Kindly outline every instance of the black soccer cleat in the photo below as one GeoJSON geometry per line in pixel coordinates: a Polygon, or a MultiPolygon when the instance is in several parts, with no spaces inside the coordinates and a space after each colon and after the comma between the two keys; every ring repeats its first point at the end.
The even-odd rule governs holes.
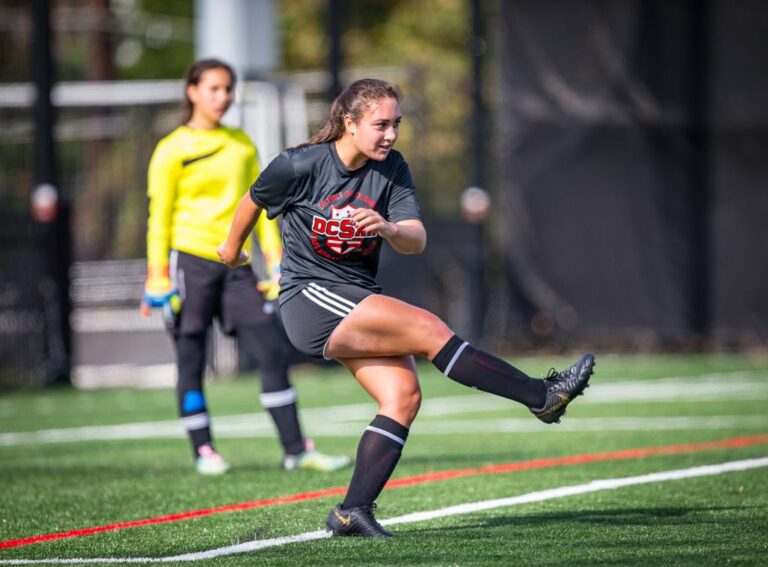
{"type": "Polygon", "coordinates": [[[595,361],[593,354],[586,354],[577,362],[565,370],[558,372],[552,369],[545,380],[546,392],[546,400],[544,406],[538,409],[529,408],[537,418],[546,423],[559,423],[566,410],[566,406],[578,396],[582,394],[584,389],[588,387],[588,382],[593,372],[595,361]]]}
{"type": "Polygon", "coordinates": [[[331,510],[326,520],[326,525],[334,536],[380,537],[392,537],[392,534],[384,529],[374,518],[373,513],[376,505],[355,507],[347,509],[342,509],[340,503],[331,510]]]}

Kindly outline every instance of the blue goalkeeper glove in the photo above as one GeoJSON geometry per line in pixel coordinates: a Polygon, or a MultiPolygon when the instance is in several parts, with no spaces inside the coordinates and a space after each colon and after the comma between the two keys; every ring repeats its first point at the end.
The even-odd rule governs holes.
{"type": "Polygon", "coordinates": [[[148,278],[145,284],[145,289],[141,306],[141,314],[148,317],[152,308],[158,308],[162,310],[163,317],[168,328],[174,328],[177,323],[178,316],[181,310],[182,302],[177,288],[172,285],[169,278],[165,275],[161,275],[148,278]]]}

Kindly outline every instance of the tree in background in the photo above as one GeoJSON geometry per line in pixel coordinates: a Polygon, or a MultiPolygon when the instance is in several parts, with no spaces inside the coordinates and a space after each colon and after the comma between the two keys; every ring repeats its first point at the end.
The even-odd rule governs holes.
{"type": "MultiPolygon", "coordinates": [[[[410,70],[411,82],[402,86],[406,89],[404,129],[398,145],[408,156],[421,191],[423,205],[431,214],[457,215],[460,190],[468,185],[470,169],[466,162],[468,138],[466,127],[469,115],[469,60],[467,53],[469,26],[466,0],[368,0],[364,2],[342,0],[340,10],[343,15],[343,64],[346,68],[397,66],[410,70]],[[408,110],[417,110],[409,115],[408,110]]],[[[284,68],[287,72],[327,67],[328,40],[325,23],[327,0],[286,0],[279,3],[284,68]]]]}
{"type": "MultiPolygon", "coordinates": [[[[399,146],[408,156],[421,191],[424,208],[429,214],[456,215],[459,192],[468,184],[466,123],[469,115],[469,61],[467,54],[468,29],[466,0],[341,0],[344,68],[395,67],[403,70],[406,118],[399,146]]],[[[72,203],[76,260],[135,257],[143,254],[147,149],[172,128],[175,108],[165,107],[159,115],[150,116],[145,108],[94,108],[67,109],[59,111],[58,136],[61,183],[72,203]]],[[[54,32],[54,54],[57,64],[57,81],[86,80],[179,79],[194,57],[194,0],[53,0],[51,24],[54,32]]],[[[282,64],[275,74],[288,77],[294,72],[328,68],[327,0],[282,0],[278,3],[282,64]]],[[[28,132],[29,112],[0,108],[0,125],[6,134],[0,145],[0,195],[24,210],[31,187],[31,138],[28,132]]],[[[28,3],[22,0],[5,0],[0,11],[0,49],[15,56],[0,58],[0,82],[29,82],[31,31],[28,3]]]]}

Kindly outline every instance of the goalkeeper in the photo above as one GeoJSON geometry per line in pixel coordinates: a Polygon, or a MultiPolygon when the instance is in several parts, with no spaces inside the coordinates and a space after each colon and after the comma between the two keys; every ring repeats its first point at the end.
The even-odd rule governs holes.
{"type": "MultiPolygon", "coordinates": [[[[148,191],[150,200],[147,240],[148,269],[142,312],[146,315],[151,307],[162,308],[175,347],[178,371],[177,396],[179,414],[190,439],[198,473],[212,475],[223,474],[230,467],[214,448],[203,382],[206,359],[206,335],[215,317],[226,334],[240,337],[239,343],[259,365],[262,384],[261,403],[269,412],[276,426],[284,452],[283,468],[334,471],[349,464],[348,457],[325,455],[316,451],[303,436],[297,413],[297,397],[288,377],[290,346],[276,318],[274,301],[278,291],[279,268],[282,252],[276,221],[258,223],[258,240],[269,276],[258,283],[250,264],[231,270],[220,263],[214,250],[226,236],[235,210],[244,190],[259,176],[256,148],[241,129],[226,127],[219,122],[234,99],[235,74],[227,64],[217,60],[200,60],[189,69],[186,80],[185,116],[181,125],[158,143],[149,164],[148,191]]],[[[250,253],[250,242],[244,251],[250,253]]]]}

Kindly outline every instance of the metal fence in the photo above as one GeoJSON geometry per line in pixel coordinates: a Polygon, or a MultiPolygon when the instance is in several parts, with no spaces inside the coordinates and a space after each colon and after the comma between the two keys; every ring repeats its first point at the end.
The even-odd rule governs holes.
{"type": "MultiPolygon", "coordinates": [[[[140,319],[137,309],[143,287],[147,208],[146,183],[147,162],[158,140],[178,125],[183,87],[182,81],[61,83],[51,93],[58,116],[54,134],[58,156],[60,205],[69,208],[74,262],[70,270],[74,361],[73,380],[79,384],[92,383],[99,376],[111,375],[113,383],[136,383],[138,375],[154,366],[154,375],[174,374],[165,367],[174,361],[170,341],[163,337],[160,321],[140,319]]],[[[25,85],[0,85],[0,119],[4,132],[0,145],[0,197],[2,201],[0,243],[0,386],[47,385],[53,380],[49,370],[62,353],[53,322],[59,303],[56,284],[48,280],[52,228],[31,218],[33,119],[34,87],[25,85]]],[[[239,85],[238,100],[226,120],[247,130],[259,148],[264,164],[286,145],[305,140],[308,132],[307,98],[299,83],[244,82],[239,85]]],[[[217,331],[211,343],[211,370],[220,374],[236,369],[236,348],[217,331]]]]}

